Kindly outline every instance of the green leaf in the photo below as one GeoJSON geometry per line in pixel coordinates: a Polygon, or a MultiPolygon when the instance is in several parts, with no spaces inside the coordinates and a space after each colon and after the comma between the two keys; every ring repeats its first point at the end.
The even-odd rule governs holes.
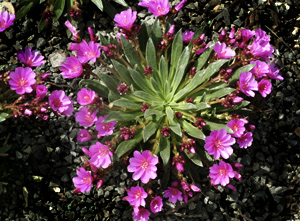
{"type": "Polygon", "coordinates": [[[146,24],[144,21],[141,27],[141,30],[138,38],[139,42],[139,45],[142,52],[145,52],[148,39],[151,33],[151,30],[149,25],[146,25],[146,24]]]}
{"type": "Polygon", "coordinates": [[[10,149],[11,149],[11,145],[7,145],[0,148],[0,154],[5,153],[10,149]]]}
{"type": "Polygon", "coordinates": [[[27,0],[23,1],[20,1],[20,7],[21,7],[17,12],[15,18],[17,20],[23,17],[28,14],[28,13],[31,9],[33,7],[37,4],[39,0],[27,0]]]}
{"type": "Polygon", "coordinates": [[[162,85],[161,86],[163,89],[164,87],[164,94],[168,93],[168,92],[165,86],[166,86],[165,83],[167,81],[168,75],[168,65],[164,57],[165,56],[161,56],[159,67],[159,71],[160,81],[162,85]]]}
{"type": "Polygon", "coordinates": [[[38,33],[40,33],[48,24],[45,19],[45,18],[42,17],[40,21],[39,20],[38,29],[38,33]]]}
{"type": "Polygon", "coordinates": [[[119,96],[119,93],[117,89],[118,85],[117,81],[114,77],[107,74],[99,73],[98,74],[99,76],[104,83],[110,91],[112,91],[114,94],[119,96]]]}
{"type": "Polygon", "coordinates": [[[112,0],[119,4],[124,5],[122,6],[128,7],[127,3],[123,0],[112,0]]]}
{"type": "Polygon", "coordinates": [[[5,120],[8,118],[9,114],[7,113],[0,113],[0,122],[6,121],[5,120]]]}
{"type": "Polygon", "coordinates": [[[163,100],[165,100],[164,96],[161,91],[163,90],[159,84],[154,80],[155,79],[151,77],[150,80],[152,86],[155,90],[156,94],[163,100]]]}
{"type": "Polygon", "coordinates": [[[100,40],[102,46],[108,46],[109,44],[109,43],[105,37],[99,32],[98,32],[100,40]]]}
{"type": "Polygon", "coordinates": [[[57,21],[62,14],[65,7],[65,0],[54,0],[54,3],[52,0],[53,4],[53,14],[54,12],[53,20],[54,22],[57,21]]]}
{"type": "Polygon", "coordinates": [[[116,149],[115,154],[116,154],[118,158],[120,158],[126,154],[130,154],[130,152],[134,149],[136,145],[142,141],[142,134],[140,129],[139,131],[137,131],[133,139],[128,140],[121,143],[120,143],[116,149]]]}
{"type": "Polygon", "coordinates": [[[132,94],[140,98],[141,98],[146,101],[155,101],[159,102],[162,100],[158,99],[157,98],[157,97],[149,94],[143,91],[134,91],[132,94]]]}
{"type": "Polygon", "coordinates": [[[146,56],[147,64],[151,66],[151,69],[157,72],[157,59],[155,47],[153,42],[151,38],[149,38],[147,43],[146,50],[146,56]]]}
{"type": "Polygon", "coordinates": [[[249,64],[247,65],[246,65],[237,69],[232,75],[232,77],[229,81],[229,84],[239,79],[240,75],[242,72],[246,72],[251,71],[256,64],[249,64]]]}
{"type": "Polygon", "coordinates": [[[190,136],[203,140],[205,139],[205,136],[202,131],[195,127],[191,124],[184,120],[183,119],[182,126],[183,128],[190,136]]]}
{"type": "Polygon", "coordinates": [[[111,61],[113,64],[120,77],[123,79],[126,84],[130,86],[131,85],[133,85],[135,89],[140,89],[140,87],[135,83],[131,77],[131,76],[126,66],[122,64],[117,61],[112,59],[111,61]]]}
{"type": "Polygon", "coordinates": [[[152,115],[156,115],[156,116],[160,117],[165,115],[162,111],[154,109],[147,109],[144,114],[144,118],[146,118],[152,115]]]}
{"type": "Polygon", "coordinates": [[[155,133],[159,126],[159,122],[151,121],[153,122],[151,122],[145,126],[144,130],[143,131],[143,139],[144,143],[155,133]]]}
{"type": "Polygon", "coordinates": [[[86,87],[96,92],[100,97],[104,97],[107,98],[108,96],[108,90],[105,86],[100,84],[99,82],[89,79],[84,79],[79,82],[79,86],[82,87],[84,85],[86,85],[86,87]]]}
{"type": "MultiPolygon", "coordinates": [[[[175,91],[180,83],[184,75],[185,71],[186,68],[189,60],[190,52],[189,48],[187,46],[182,53],[178,61],[177,67],[176,70],[174,77],[173,79],[172,77],[172,83],[171,87],[173,91],[175,91]]],[[[169,76],[169,80],[171,80],[170,78],[169,76]]]]}
{"type": "Polygon", "coordinates": [[[111,2],[106,1],[101,2],[103,3],[103,7],[104,9],[103,11],[107,13],[109,16],[109,18],[110,16],[113,20],[114,18],[117,13],[117,11],[116,11],[114,6],[110,3],[111,2]]]}
{"type": "Polygon", "coordinates": [[[182,34],[182,30],[180,29],[175,36],[172,44],[171,57],[170,75],[173,76],[173,73],[178,64],[178,61],[182,52],[183,46],[182,34]]]}
{"type": "Polygon", "coordinates": [[[197,108],[194,104],[190,103],[182,103],[178,104],[174,103],[176,104],[171,104],[170,106],[175,109],[182,110],[196,110],[197,108]]]}
{"type": "Polygon", "coordinates": [[[162,33],[159,20],[157,17],[152,27],[151,37],[155,46],[157,46],[162,40],[162,33]]]}
{"type": "Polygon", "coordinates": [[[213,44],[203,52],[198,59],[196,65],[196,72],[200,71],[207,62],[211,54],[211,53],[213,50],[215,44],[213,44]]]}
{"type": "Polygon", "coordinates": [[[102,0],[91,0],[102,12],[103,10],[103,5],[102,0]]]}
{"type": "Polygon", "coordinates": [[[206,127],[208,127],[210,131],[224,129],[226,129],[227,133],[233,133],[232,129],[225,125],[226,124],[217,123],[206,120],[205,119],[206,127]]]}
{"type": "Polygon", "coordinates": [[[203,164],[200,157],[197,153],[191,154],[193,153],[187,153],[187,150],[184,151],[187,157],[195,164],[201,167],[203,167],[203,164]]]}
{"type": "Polygon", "coordinates": [[[212,63],[207,67],[204,75],[203,78],[202,78],[200,83],[202,83],[211,77],[217,72],[218,72],[223,65],[230,60],[228,59],[222,59],[218,60],[212,63]]]}
{"type": "Polygon", "coordinates": [[[129,72],[133,80],[136,84],[141,86],[142,90],[148,93],[149,94],[156,95],[155,91],[152,89],[150,88],[152,88],[149,82],[149,81],[146,80],[144,76],[143,76],[138,72],[130,68],[129,67],[129,72]]]}
{"type": "Polygon", "coordinates": [[[121,112],[123,111],[111,111],[104,120],[103,123],[107,122],[116,121],[128,121],[136,119],[138,117],[143,115],[143,112],[141,111],[121,112]]]}
{"type": "Polygon", "coordinates": [[[249,101],[245,101],[245,100],[241,102],[236,104],[235,105],[233,108],[226,108],[223,106],[222,105],[218,106],[217,111],[218,113],[227,112],[240,111],[244,110],[242,111],[247,111],[249,110],[242,107],[247,107],[245,106],[249,105],[250,102],[249,101]]]}
{"type": "Polygon", "coordinates": [[[141,104],[138,104],[130,101],[126,99],[117,99],[119,100],[115,100],[113,103],[114,106],[122,107],[126,108],[135,109],[141,109],[141,104]]]}
{"type": "Polygon", "coordinates": [[[166,113],[169,119],[173,119],[174,117],[174,112],[171,107],[166,107],[166,113]]]}
{"type": "Polygon", "coordinates": [[[180,136],[182,136],[180,124],[174,120],[174,112],[171,107],[166,107],[166,112],[168,119],[168,123],[171,130],[175,133],[180,136]]]}
{"type": "Polygon", "coordinates": [[[143,68],[142,67],[135,51],[131,44],[125,39],[123,35],[120,36],[122,46],[123,46],[124,53],[126,57],[129,62],[133,67],[131,68],[135,68],[135,65],[139,71],[143,72],[143,68]]]}
{"type": "Polygon", "coordinates": [[[233,92],[237,90],[234,88],[227,87],[219,90],[213,91],[211,92],[213,93],[207,93],[206,98],[207,101],[214,100],[217,98],[220,98],[227,95],[232,93],[233,92]]]}
{"type": "Polygon", "coordinates": [[[201,102],[200,103],[196,103],[195,106],[197,107],[197,111],[210,108],[211,106],[205,103],[201,102]]]}
{"type": "Polygon", "coordinates": [[[168,164],[170,160],[171,151],[170,147],[170,143],[169,138],[165,137],[161,137],[160,140],[159,149],[160,147],[160,156],[162,159],[164,166],[168,164]]]}

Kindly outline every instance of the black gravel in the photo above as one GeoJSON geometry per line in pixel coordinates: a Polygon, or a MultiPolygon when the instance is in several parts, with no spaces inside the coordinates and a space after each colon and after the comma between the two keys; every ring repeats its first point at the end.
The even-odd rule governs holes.
{"type": "MultiPolygon", "coordinates": [[[[300,70],[300,36],[295,27],[299,27],[300,21],[299,13],[300,7],[298,0],[276,0],[260,1],[233,0],[226,1],[216,0],[191,0],[174,21],[176,25],[188,30],[195,30],[202,24],[208,23],[205,30],[208,39],[213,38],[224,26],[228,31],[231,27],[262,28],[271,36],[271,43],[276,47],[275,60],[285,81],[273,81],[272,93],[265,99],[256,98],[252,100],[250,122],[256,125],[253,146],[245,150],[237,150],[237,157],[230,158],[245,165],[241,172],[242,180],[236,183],[237,191],[235,192],[227,188],[214,188],[209,185],[206,169],[200,171],[201,192],[198,199],[178,209],[168,216],[164,215],[167,211],[174,209],[174,206],[166,201],[164,211],[150,218],[156,221],[163,220],[300,220],[300,167],[299,133],[295,133],[296,128],[300,128],[300,70]]],[[[104,186],[100,189],[93,188],[90,193],[73,195],[74,186],[71,179],[76,175],[76,169],[81,166],[81,146],[89,146],[91,142],[79,144],[76,139],[79,129],[73,117],[67,118],[52,114],[48,121],[29,119],[10,119],[0,124],[0,145],[8,138],[8,144],[12,145],[7,157],[0,157],[0,220],[131,220],[132,207],[122,199],[133,182],[123,163],[118,164],[106,178],[104,186]]],[[[16,50],[30,46],[37,50],[49,60],[37,70],[52,73],[48,86],[50,90],[64,89],[69,96],[74,97],[78,88],[78,80],[67,81],[61,77],[59,69],[59,60],[69,55],[67,49],[71,41],[66,34],[66,29],[63,24],[66,17],[51,25],[41,33],[37,33],[37,23],[43,7],[36,7],[37,11],[18,21],[6,32],[1,34],[0,53],[0,64],[6,65],[2,72],[17,68],[16,50]]],[[[101,13],[91,4],[84,7],[83,17],[78,26],[83,37],[88,38],[87,27],[91,26],[105,34],[115,33],[114,23],[105,13],[101,13]]],[[[144,9],[135,3],[129,2],[138,13],[138,19],[153,23],[153,17],[144,9]]],[[[122,11],[121,7],[116,4],[116,11],[122,11]]],[[[17,1],[11,1],[15,6],[17,1]]]]}

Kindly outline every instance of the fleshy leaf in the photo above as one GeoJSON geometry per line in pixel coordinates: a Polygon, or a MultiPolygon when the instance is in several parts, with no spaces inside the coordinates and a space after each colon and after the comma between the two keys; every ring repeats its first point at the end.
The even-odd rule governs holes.
{"type": "Polygon", "coordinates": [[[191,154],[193,153],[187,153],[187,150],[184,151],[187,157],[195,164],[201,167],[203,167],[203,164],[200,157],[197,153],[191,154]]]}
{"type": "Polygon", "coordinates": [[[108,95],[108,91],[107,87],[106,87],[98,82],[90,79],[84,79],[79,82],[79,86],[82,87],[84,85],[86,85],[86,87],[94,91],[101,97],[106,97],[107,99],[108,95]]]}
{"type": "Polygon", "coordinates": [[[62,14],[65,7],[65,0],[54,0],[53,7],[53,11],[54,15],[53,17],[53,21],[57,21],[62,14]]]}
{"type": "Polygon", "coordinates": [[[218,60],[212,63],[207,67],[204,75],[202,79],[201,78],[201,83],[202,83],[211,77],[217,72],[218,72],[223,65],[230,60],[228,59],[222,59],[218,60]]]}
{"type": "Polygon", "coordinates": [[[137,131],[133,139],[132,139],[125,141],[121,142],[116,149],[115,154],[116,154],[118,158],[120,158],[126,154],[130,154],[130,153],[138,143],[142,141],[142,134],[140,129],[139,131],[137,131]]]}
{"type": "Polygon", "coordinates": [[[103,123],[107,122],[116,121],[128,121],[136,119],[138,117],[143,115],[143,112],[141,111],[134,111],[128,112],[130,111],[125,112],[119,111],[110,111],[108,115],[103,121],[103,123]]]}
{"type": "Polygon", "coordinates": [[[168,93],[167,88],[166,90],[166,86],[164,82],[166,82],[168,77],[168,66],[166,61],[164,57],[165,56],[161,56],[159,67],[159,71],[160,81],[162,84],[162,88],[164,88],[164,94],[168,93]]]}
{"type": "Polygon", "coordinates": [[[0,113],[0,122],[6,121],[5,120],[8,118],[9,114],[7,113],[0,113]]]}
{"type": "Polygon", "coordinates": [[[159,20],[157,17],[152,27],[151,37],[155,46],[157,46],[162,40],[162,34],[159,20]]]}
{"type": "Polygon", "coordinates": [[[176,104],[176,102],[173,106],[171,103],[172,108],[180,110],[196,110],[197,108],[194,104],[190,103],[184,103],[176,104]]]}
{"type": "Polygon", "coordinates": [[[140,87],[135,83],[131,77],[127,68],[127,67],[115,60],[111,60],[115,68],[119,75],[125,82],[128,86],[133,84],[136,89],[140,89],[140,87]]]}
{"type": "Polygon", "coordinates": [[[148,63],[148,65],[150,65],[152,70],[157,71],[157,59],[155,47],[153,42],[151,38],[149,38],[147,43],[146,50],[146,59],[148,63]]]}
{"type": "Polygon", "coordinates": [[[169,138],[165,137],[161,137],[160,140],[160,145],[159,143],[160,147],[159,146],[160,150],[160,156],[162,159],[164,165],[167,165],[169,163],[170,159],[171,150],[170,147],[170,143],[169,138]]]}
{"type": "Polygon", "coordinates": [[[103,10],[103,5],[102,0],[91,0],[102,12],[103,10]]]}
{"type": "Polygon", "coordinates": [[[100,73],[98,73],[99,76],[104,83],[109,89],[111,91],[116,95],[119,96],[119,93],[117,89],[118,85],[117,80],[112,76],[106,74],[100,73]]]}
{"type": "Polygon", "coordinates": [[[229,84],[239,79],[240,75],[242,72],[246,72],[251,71],[256,64],[249,64],[244,66],[243,66],[239,68],[232,74],[232,78],[229,80],[229,84]]]}
{"type": "Polygon", "coordinates": [[[237,90],[234,88],[227,87],[219,90],[214,91],[211,93],[207,93],[206,98],[207,101],[214,100],[217,98],[220,98],[227,95],[232,93],[233,92],[237,90]]]}
{"type": "Polygon", "coordinates": [[[182,126],[183,128],[190,136],[203,140],[205,139],[205,136],[202,131],[192,125],[186,121],[185,120],[182,122],[182,126]]]}
{"type": "Polygon", "coordinates": [[[151,33],[151,30],[149,25],[146,25],[146,24],[144,21],[141,26],[141,30],[139,36],[138,35],[139,45],[142,52],[145,52],[148,39],[151,33]]]}
{"type": "Polygon", "coordinates": [[[143,131],[143,141],[146,142],[156,131],[159,126],[159,122],[151,121],[153,122],[151,122],[145,126],[144,130],[143,131]]]}
{"type": "Polygon", "coordinates": [[[226,129],[227,133],[233,133],[232,129],[225,125],[226,124],[217,123],[205,120],[206,126],[207,127],[208,127],[210,131],[224,129],[226,129]]]}
{"type": "Polygon", "coordinates": [[[117,99],[119,100],[115,100],[113,103],[114,106],[122,107],[126,108],[135,109],[141,109],[141,104],[138,104],[130,101],[126,99],[117,99]]]}
{"type": "Polygon", "coordinates": [[[173,76],[173,73],[178,64],[178,61],[182,52],[183,46],[182,30],[180,29],[175,36],[172,44],[171,57],[170,71],[170,75],[173,76]]]}
{"type": "Polygon", "coordinates": [[[196,71],[200,71],[203,67],[205,63],[206,64],[211,54],[211,53],[213,50],[215,44],[213,44],[209,46],[200,56],[197,61],[196,66],[196,71]]]}
{"type": "Polygon", "coordinates": [[[156,115],[156,116],[160,117],[165,115],[162,111],[154,109],[147,109],[144,114],[144,118],[146,118],[152,115],[156,115]]]}

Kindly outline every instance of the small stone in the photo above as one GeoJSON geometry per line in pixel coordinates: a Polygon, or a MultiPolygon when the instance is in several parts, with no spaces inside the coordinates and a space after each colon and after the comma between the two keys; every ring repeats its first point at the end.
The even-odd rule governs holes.
{"type": "Polygon", "coordinates": [[[69,164],[72,164],[72,155],[70,154],[68,155],[64,158],[69,164]]]}
{"type": "Polygon", "coordinates": [[[264,157],[263,153],[259,152],[256,154],[256,158],[260,160],[261,161],[265,161],[265,157],[264,157]]]}
{"type": "Polygon", "coordinates": [[[235,19],[237,20],[233,21],[233,24],[238,25],[236,26],[241,27],[243,23],[240,19],[235,19]]]}
{"type": "Polygon", "coordinates": [[[190,211],[191,210],[194,210],[196,208],[196,204],[192,202],[193,203],[190,203],[188,207],[190,211]]]}
{"type": "Polygon", "coordinates": [[[128,174],[124,172],[124,174],[123,172],[120,176],[120,179],[123,180],[127,179],[128,175],[128,174]]]}
{"type": "Polygon", "coordinates": [[[44,38],[40,37],[41,38],[38,38],[36,45],[37,49],[39,49],[46,44],[46,40],[44,38]]]}
{"type": "Polygon", "coordinates": [[[252,167],[252,169],[254,172],[258,170],[259,168],[259,163],[254,163],[252,167]]]}
{"type": "Polygon", "coordinates": [[[61,179],[61,181],[66,183],[67,182],[70,180],[68,174],[64,174],[61,179]]]}
{"type": "Polygon", "coordinates": [[[18,159],[22,159],[23,156],[22,153],[21,153],[18,151],[14,152],[16,153],[16,158],[18,159]]]}
{"type": "Polygon", "coordinates": [[[65,53],[58,51],[60,52],[55,52],[49,55],[49,57],[50,63],[53,68],[57,68],[61,66],[61,63],[65,61],[66,57],[65,53]]]}

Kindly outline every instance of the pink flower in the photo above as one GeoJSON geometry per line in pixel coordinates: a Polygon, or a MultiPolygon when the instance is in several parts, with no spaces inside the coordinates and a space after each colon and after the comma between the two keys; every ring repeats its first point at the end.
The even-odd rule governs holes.
{"type": "Polygon", "coordinates": [[[78,92],[77,97],[77,101],[79,104],[84,106],[85,105],[92,104],[95,98],[95,92],[91,90],[85,89],[87,88],[83,88],[78,92]]]}
{"type": "Polygon", "coordinates": [[[192,191],[196,192],[200,192],[202,190],[200,188],[193,184],[190,184],[190,189],[191,187],[192,191]]]}
{"type": "Polygon", "coordinates": [[[44,98],[46,95],[48,91],[48,89],[43,85],[38,85],[36,88],[36,93],[37,97],[39,97],[39,99],[42,99],[40,100],[44,99],[44,98]]]}
{"type": "Polygon", "coordinates": [[[148,6],[148,8],[149,12],[153,13],[154,16],[157,17],[164,15],[166,15],[170,10],[170,6],[168,0],[157,0],[155,1],[151,1],[148,6]]]}
{"type": "Polygon", "coordinates": [[[97,122],[97,115],[96,117],[97,111],[96,109],[94,112],[89,111],[86,107],[82,107],[75,115],[75,120],[80,123],[78,124],[81,126],[85,126],[89,127],[93,125],[96,120],[97,122]]]}
{"type": "Polygon", "coordinates": [[[108,116],[106,115],[104,116],[100,116],[97,121],[96,124],[95,128],[98,132],[98,136],[103,136],[112,135],[113,133],[114,127],[116,123],[116,121],[106,122],[108,123],[103,123],[103,120],[108,116]]]}
{"type": "Polygon", "coordinates": [[[255,61],[251,61],[250,64],[256,64],[251,71],[257,78],[260,78],[266,76],[266,75],[269,71],[269,67],[268,64],[262,61],[257,60],[255,61]]]}
{"type": "Polygon", "coordinates": [[[77,55],[78,59],[81,63],[85,63],[89,61],[96,62],[96,58],[100,56],[99,43],[95,43],[94,41],[90,41],[88,45],[84,39],[81,43],[79,43],[76,49],[77,49],[77,55]]]}
{"type": "Polygon", "coordinates": [[[146,202],[145,201],[145,197],[146,199],[148,195],[142,187],[137,186],[135,187],[131,187],[131,189],[130,190],[126,190],[128,195],[126,198],[130,205],[134,206],[135,208],[139,208],[141,206],[145,206],[146,202]]]}
{"type": "Polygon", "coordinates": [[[208,153],[208,154],[213,155],[216,160],[220,158],[220,154],[224,159],[228,159],[229,157],[233,152],[233,150],[231,146],[232,145],[235,143],[235,139],[233,138],[228,134],[227,133],[225,129],[220,129],[220,131],[216,130],[212,131],[209,136],[205,138],[205,143],[204,147],[208,153]]]}
{"type": "Polygon", "coordinates": [[[158,197],[153,198],[150,204],[150,208],[153,213],[156,213],[161,211],[163,206],[162,198],[157,196],[158,197]]]}
{"type": "Polygon", "coordinates": [[[93,137],[92,136],[88,131],[88,130],[85,129],[81,129],[78,135],[77,140],[80,142],[84,142],[89,140],[93,137]]]}
{"type": "Polygon", "coordinates": [[[187,0],[183,0],[178,4],[176,5],[174,9],[175,9],[177,13],[187,2],[187,0]]]}
{"type": "Polygon", "coordinates": [[[148,7],[152,4],[155,4],[156,0],[143,0],[137,4],[140,6],[147,7],[148,7]]]}
{"type": "Polygon", "coordinates": [[[165,198],[169,198],[169,200],[170,202],[175,204],[178,201],[176,200],[181,201],[183,200],[182,194],[183,193],[176,188],[170,187],[168,187],[168,190],[163,191],[166,193],[163,195],[165,198]]]}
{"type": "Polygon", "coordinates": [[[195,32],[191,31],[186,30],[186,31],[182,33],[183,42],[187,43],[188,44],[191,40],[194,34],[194,33],[195,32]]]}
{"type": "Polygon", "coordinates": [[[246,149],[248,147],[252,145],[253,140],[252,133],[250,132],[248,132],[244,134],[239,138],[237,139],[237,143],[238,143],[240,148],[244,148],[246,149]]]}
{"type": "Polygon", "coordinates": [[[238,83],[238,85],[241,91],[248,96],[254,97],[255,95],[256,94],[252,91],[257,91],[258,89],[258,84],[256,80],[254,78],[252,73],[250,72],[242,72],[240,75],[238,83]]]}
{"type": "Polygon", "coordinates": [[[83,68],[81,64],[78,59],[74,56],[71,56],[66,58],[66,62],[61,63],[62,67],[59,70],[63,72],[61,73],[64,78],[68,78],[69,79],[78,77],[82,74],[83,70],[83,68]]]}
{"type": "Polygon", "coordinates": [[[209,176],[212,180],[211,181],[213,185],[215,185],[222,184],[220,185],[225,186],[230,183],[230,178],[233,178],[234,176],[235,175],[231,165],[222,161],[221,160],[218,166],[218,164],[214,164],[213,166],[209,168],[210,172],[209,176]]]}
{"type": "Polygon", "coordinates": [[[54,90],[49,97],[49,104],[55,112],[56,111],[63,112],[67,110],[69,108],[69,104],[71,104],[71,99],[67,96],[66,96],[64,91],[62,90],[54,90]]]}
{"type": "Polygon", "coordinates": [[[91,175],[90,172],[87,171],[82,167],[78,169],[76,173],[77,173],[78,177],[75,177],[72,179],[75,186],[78,191],[83,193],[86,192],[90,191],[92,183],[93,180],[91,175]]]}
{"type": "Polygon", "coordinates": [[[279,76],[279,72],[280,70],[276,67],[275,66],[274,62],[270,64],[269,67],[269,72],[267,74],[269,78],[277,80],[282,80],[284,79],[280,74],[279,76]]]}
{"type": "Polygon", "coordinates": [[[14,72],[11,72],[9,76],[10,76],[11,79],[9,81],[10,87],[11,89],[16,91],[17,94],[31,93],[33,89],[32,89],[31,85],[32,85],[36,82],[35,78],[36,74],[32,71],[32,69],[28,67],[25,68],[21,67],[17,67],[14,72]]]}
{"type": "Polygon", "coordinates": [[[136,11],[132,12],[132,9],[127,9],[129,10],[123,11],[120,14],[116,14],[114,18],[115,23],[116,21],[116,26],[118,26],[129,31],[132,27],[136,19],[137,12],[136,11]]]}
{"type": "Polygon", "coordinates": [[[261,97],[266,97],[267,95],[271,93],[271,91],[272,85],[270,81],[265,79],[262,79],[258,84],[258,89],[259,93],[263,96],[261,97]]]}
{"type": "Polygon", "coordinates": [[[2,32],[8,28],[12,25],[15,18],[15,15],[14,14],[10,14],[6,11],[5,10],[1,12],[0,17],[0,32],[2,32]]]}
{"type": "Polygon", "coordinates": [[[242,38],[244,42],[246,42],[252,38],[255,34],[255,31],[252,31],[247,29],[243,29],[241,32],[242,38]]]}
{"type": "Polygon", "coordinates": [[[147,150],[142,153],[138,151],[134,151],[134,157],[129,159],[130,164],[127,168],[129,172],[134,172],[133,177],[134,180],[137,180],[141,178],[142,183],[146,184],[147,183],[148,183],[150,179],[155,179],[157,176],[156,172],[157,168],[155,165],[158,163],[158,157],[155,156],[151,156],[151,151],[147,150]]]}
{"type": "Polygon", "coordinates": [[[245,122],[239,119],[233,119],[227,123],[226,126],[227,126],[233,130],[234,132],[235,133],[231,135],[234,137],[242,137],[240,136],[244,133],[245,129],[244,124],[245,126],[245,122]]]}
{"type": "Polygon", "coordinates": [[[76,30],[76,28],[70,23],[71,22],[67,20],[65,23],[65,24],[67,27],[71,32],[73,36],[74,41],[75,41],[80,38],[79,34],[76,30]]]}
{"type": "Polygon", "coordinates": [[[132,215],[133,215],[133,220],[138,221],[147,221],[149,220],[150,212],[146,209],[141,207],[136,209],[135,210],[132,215]]]}
{"type": "Polygon", "coordinates": [[[230,47],[226,47],[226,44],[225,43],[221,43],[221,45],[218,41],[218,43],[216,43],[214,47],[214,51],[217,53],[218,57],[218,58],[222,59],[226,59],[234,57],[236,55],[234,49],[233,51],[230,47]]]}
{"type": "Polygon", "coordinates": [[[45,63],[44,56],[40,55],[38,55],[39,52],[37,50],[31,51],[31,49],[30,47],[26,47],[25,49],[25,53],[22,49],[18,50],[17,54],[17,58],[22,62],[23,62],[26,67],[33,67],[43,65],[45,63]]]}
{"type": "Polygon", "coordinates": [[[97,144],[91,146],[89,150],[89,155],[91,158],[89,161],[90,163],[95,165],[97,167],[107,168],[111,163],[111,156],[113,156],[113,154],[106,145],[104,145],[99,142],[95,143],[97,144]]]}
{"type": "Polygon", "coordinates": [[[72,116],[74,110],[73,103],[74,105],[74,101],[70,100],[72,99],[68,97],[71,102],[68,106],[68,108],[64,111],[62,113],[63,115],[69,117],[67,116],[72,116]]]}

